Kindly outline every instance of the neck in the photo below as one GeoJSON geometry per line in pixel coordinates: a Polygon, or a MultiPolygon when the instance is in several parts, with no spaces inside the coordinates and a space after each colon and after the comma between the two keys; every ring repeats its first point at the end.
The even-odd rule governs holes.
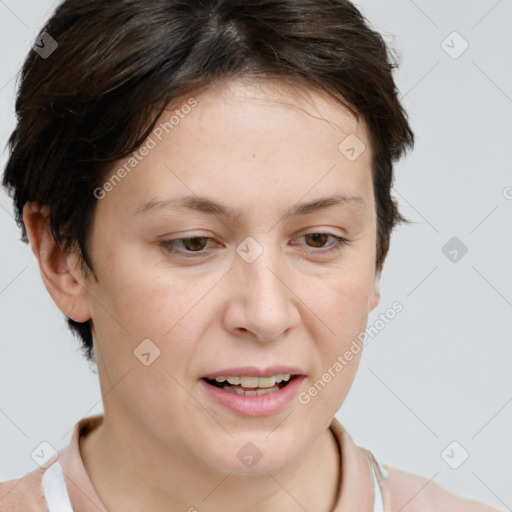
{"type": "Polygon", "coordinates": [[[143,510],[158,512],[186,511],[191,512],[216,512],[242,509],[246,512],[267,512],[278,510],[293,512],[312,510],[319,512],[332,512],[336,502],[340,475],[339,447],[330,429],[325,430],[301,457],[296,464],[291,464],[284,471],[266,476],[236,476],[217,472],[201,460],[188,458],[165,447],[150,438],[140,425],[133,424],[121,434],[106,413],[103,423],[80,441],[80,449],[85,468],[100,499],[109,512],[133,512],[143,510]]]}

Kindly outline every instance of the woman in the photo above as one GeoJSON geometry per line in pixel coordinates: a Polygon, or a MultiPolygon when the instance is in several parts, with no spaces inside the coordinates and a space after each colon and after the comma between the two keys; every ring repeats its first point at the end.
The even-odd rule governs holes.
{"type": "Polygon", "coordinates": [[[413,145],[414,136],[398,98],[387,47],[350,2],[325,0],[239,2],[206,0],[117,0],[66,0],[56,9],[26,60],[17,101],[18,124],[11,137],[4,183],[14,196],[18,223],[36,255],[45,286],[81,341],[86,358],[97,363],[105,413],[78,421],[70,445],[56,454],[41,449],[41,467],[29,475],[0,485],[1,510],[94,511],[267,511],[492,511],[490,507],[452,495],[428,479],[379,463],[368,450],[358,447],[334,416],[346,398],[359,364],[368,314],[379,304],[379,282],[393,227],[403,220],[390,194],[394,163],[413,145]]]}

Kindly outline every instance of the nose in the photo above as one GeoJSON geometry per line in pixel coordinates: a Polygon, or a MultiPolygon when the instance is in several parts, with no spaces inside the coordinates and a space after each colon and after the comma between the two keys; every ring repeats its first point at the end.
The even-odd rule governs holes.
{"type": "Polygon", "coordinates": [[[291,269],[287,268],[285,259],[279,249],[272,249],[278,244],[270,242],[264,245],[259,241],[262,251],[252,262],[240,252],[243,256],[236,255],[227,285],[231,291],[228,294],[228,303],[224,317],[225,327],[236,336],[244,335],[256,341],[265,342],[276,340],[290,331],[300,323],[300,301],[294,287],[291,269]]]}

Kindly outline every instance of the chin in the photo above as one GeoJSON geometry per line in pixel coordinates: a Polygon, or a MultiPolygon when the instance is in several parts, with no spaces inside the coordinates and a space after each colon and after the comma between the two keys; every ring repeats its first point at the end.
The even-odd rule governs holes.
{"type": "Polygon", "coordinates": [[[297,440],[290,441],[290,446],[277,436],[273,439],[265,439],[268,433],[258,436],[244,436],[239,440],[230,439],[229,446],[219,446],[221,451],[212,455],[211,465],[219,472],[240,476],[268,476],[268,473],[279,473],[291,465],[299,454],[297,440]]]}

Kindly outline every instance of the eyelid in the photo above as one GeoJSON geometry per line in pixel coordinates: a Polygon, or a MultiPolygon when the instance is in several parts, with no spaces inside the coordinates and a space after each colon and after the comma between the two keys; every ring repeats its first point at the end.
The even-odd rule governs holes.
{"type": "Polygon", "coordinates": [[[205,239],[209,242],[214,240],[214,238],[202,235],[193,235],[191,236],[182,236],[177,238],[171,239],[165,239],[159,242],[159,245],[163,247],[166,252],[179,256],[188,257],[194,257],[205,256],[209,252],[205,250],[197,251],[184,251],[180,249],[175,249],[175,244],[184,241],[190,240],[196,238],[205,239]]]}
{"type": "MultiPolygon", "coordinates": [[[[216,240],[212,237],[197,234],[197,235],[188,236],[165,240],[163,240],[158,244],[163,247],[166,252],[187,258],[202,257],[209,255],[209,251],[205,250],[195,251],[185,251],[175,248],[175,244],[176,244],[185,240],[190,240],[196,238],[205,239],[209,241],[214,241],[216,240]]],[[[330,244],[325,248],[318,248],[310,247],[305,251],[313,255],[318,255],[327,254],[343,248],[344,246],[350,244],[347,239],[328,230],[319,228],[319,229],[311,231],[306,231],[296,237],[295,239],[299,239],[309,235],[313,235],[317,234],[329,236],[335,239],[335,242],[330,244]]]]}
{"type": "Polygon", "coordinates": [[[317,234],[330,236],[335,239],[335,242],[331,244],[324,248],[320,248],[316,249],[310,246],[307,250],[310,254],[317,255],[327,254],[338,250],[349,244],[349,241],[345,238],[325,230],[320,230],[318,231],[308,231],[303,234],[298,236],[299,239],[304,237],[304,236],[317,234]]]}

